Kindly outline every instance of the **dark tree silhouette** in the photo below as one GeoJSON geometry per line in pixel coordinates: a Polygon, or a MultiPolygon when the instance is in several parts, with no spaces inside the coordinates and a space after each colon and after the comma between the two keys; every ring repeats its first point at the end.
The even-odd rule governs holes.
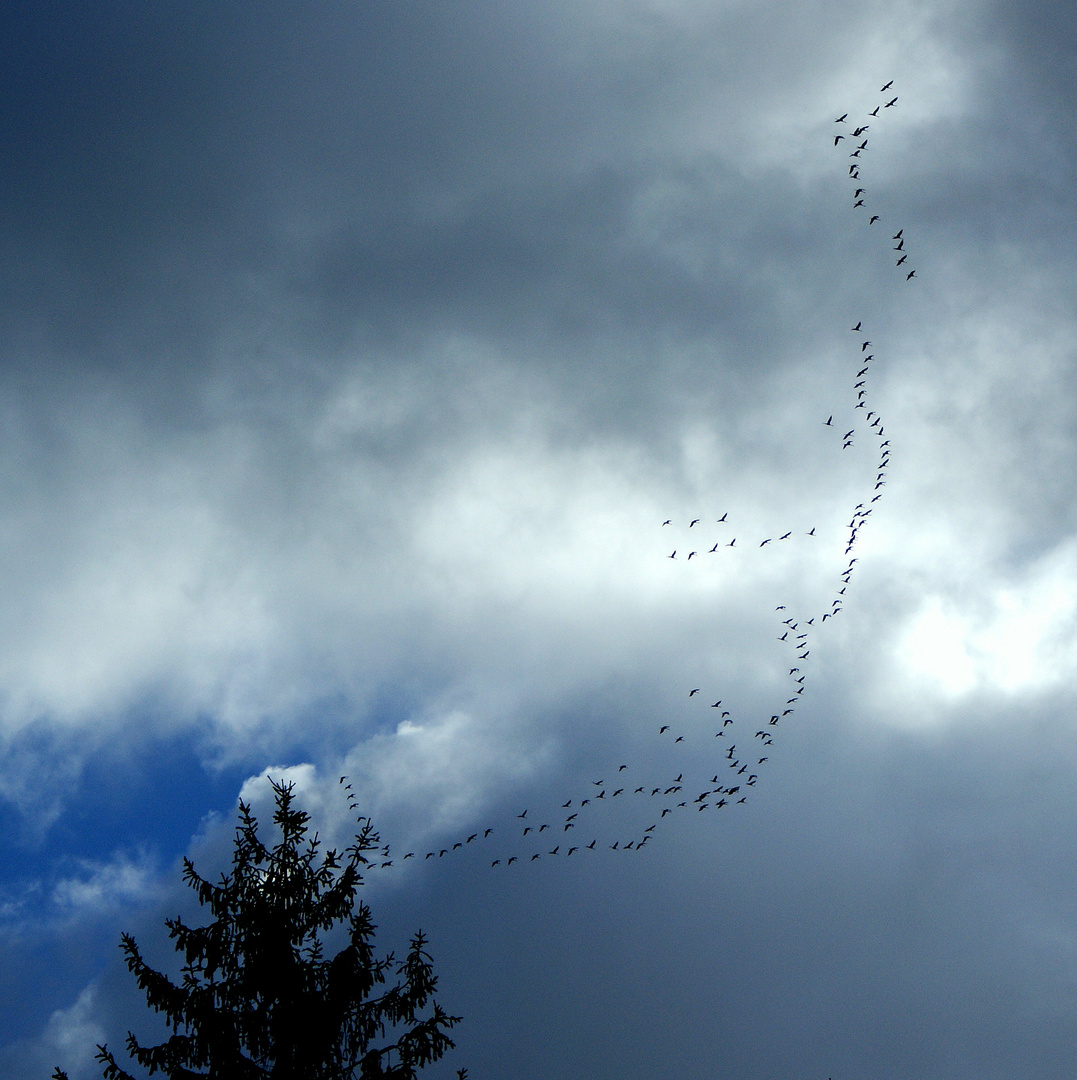
{"type": "MultiPolygon", "coordinates": [[[[240,801],[232,868],[216,885],[201,877],[187,858],[182,876],[213,916],[208,926],[190,927],[179,918],[166,920],[170,937],[184,960],[180,985],[146,964],[133,937],[124,934],[121,943],[127,965],[154,1011],[163,1014],[173,1034],[158,1046],[143,1046],[130,1031],[127,1040],[128,1055],[150,1074],[159,1072],[173,1080],[413,1080],[418,1069],[438,1059],[454,1045],[446,1032],[460,1019],[446,1014],[432,997],[437,984],[422,932],[415,934],[403,962],[375,956],[370,908],[355,898],[369,854],[381,845],[369,819],[362,817],[354,844],[341,853],[329,850],[319,857],[318,835],[308,836],[309,815],[293,805],[293,784],[273,781],[276,808],[273,816],[281,840],[271,849],[258,837],[258,823],[249,806],[240,801]],[[347,922],[349,943],[329,960],[323,956],[324,933],[347,922]],[[388,987],[386,980],[394,971],[398,981],[388,987]]],[[[136,1080],[121,1068],[106,1045],[97,1054],[106,1080],[136,1080]]],[[[52,1080],[68,1080],[59,1068],[52,1080]]]]}

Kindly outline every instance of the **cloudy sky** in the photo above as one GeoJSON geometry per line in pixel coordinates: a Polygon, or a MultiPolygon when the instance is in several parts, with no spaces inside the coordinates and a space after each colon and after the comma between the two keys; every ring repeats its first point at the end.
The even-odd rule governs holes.
{"type": "Polygon", "coordinates": [[[0,1072],[16,1079],[95,1076],[94,1044],[154,1030],[116,946],[126,929],[167,965],[163,918],[191,908],[176,867],[186,853],[208,871],[225,861],[238,797],[266,807],[267,775],[291,778],[327,838],[354,827],[337,778],[345,774],[393,852],[365,888],[387,951],[426,931],[459,1047],[428,1075],[493,1080],[672,1077],[729,1080],[1070,1078],[1077,1027],[1077,571],[1075,346],[1077,16],[1047,0],[746,3],[741,0],[363,0],[247,5],[19,0],[2,14],[0,80],[0,1072]]]}

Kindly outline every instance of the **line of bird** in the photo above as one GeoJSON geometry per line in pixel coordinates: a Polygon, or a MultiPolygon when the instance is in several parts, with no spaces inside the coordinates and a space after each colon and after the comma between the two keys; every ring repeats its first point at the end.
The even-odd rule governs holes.
{"type": "MultiPolygon", "coordinates": [[[[863,139],[856,147],[849,156],[856,160],[849,165],[848,176],[850,181],[857,184],[861,181],[862,155],[868,152],[868,139],[865,134],[871,126],[867,123],[855,124],[849,135],[841,133],[833,136],[833,146],[837,148],[841,141],[863,139]]],[[[891,239],[898,242],[892,250],[899,254],[895,265],[904,272],[906,281],[911,281],[916,275],[916,269],[903,270],[909,254],[905,251],[904,226],[895,233],[891,239]]],[[[867,210],[864,197],[867,193],[867,187],[856,186],[853,196],[853,209],[863,208],[867,210]]],[[[881,109],[888,109],[896,106],[898,99],[897,95],[867,113],[867,118],[878,118],[881,109]]],[[[849,113],[845,112],[833,121],[838,124],[845,125],[852,123],[849,119],[849,113]]],[[[868,224],[873,225],[881,221],[881,215],[874,213],[870,213],[868,224]]],[[[892,90],[893,84],[892,79],[881,88],[880,93],[885,94],[892,90]]]]}
{"type": "MultiPolygon", "coordinates": [[[[844,565],[828,609],[806,618],[790,616],[786,604],[776,606],[777,640],[790,650],[787,699],[766,718],[741,716],[719,696],[707,708],[708,724],[696,720],[656,723],[656,737],[684,753],[676,776],[640,775],[626,763],[618,764],[612,783],[603,778],[591,782],[592,788],[544,810],[529,807],[498,823],[476,828],[467,835],[424,851],[409,851],[398,861],[440,859],[481,846],[499,845],[489,865],[494,868],[600,851],[639,852],[652,841],[667,819],[686,812],[717,811],[745,804],[771,758],[779,728],[793,717],[806,691],[813,632],[840,613],[859,560],[853,555],[844,565]],[[632,803],[639,808],[637,827],[623,826],[600,841],[598,815],[632,803]]],[[[881,441],[872,492],[853,508],[842,543],[844,556],[850,556],[886,485],[891,449],[880,415],[868,406],[868,382],[876,357],[860,319],[850,330],[861,336],[853,385],[853,411],[864,408],[869,430],[881,441]]],[[[395,862],[390,845],[383,845],[368,862],[370,868],[390,869],[395,862]]],[[[741,543],[756,550],[788,541],[800,531],[788,530],[784,534],[741,543]]],[[[736,536],[700,548],[710,554],[737,546],[736,536]]],[[[687,690],[688,701],[710,701],[700,685],[687,690]]],[[[841,450],[853,448],[856,427],[841,435],[841,450]]],[[[897,96],[872,110],[871,117],[896,104],[897,96]]],[[[346,784],[350,808],[358,810],[352,785],[346,784]]],[[[727,510],[714,523],[732,527],[727,510]]],[[[703,517],[689,519],[688,531],[704,523],[703,517]]],[[[683,556],[684,563],[701,554],[698,548],[683,556]]],[[[833,413],[822,425],[836,430],[833,413]]],[[[661,528],[675,526],[672,518],[662,521],[661,528]]],[[[817,538],[815,525],[803,536],[817,538]]],[[[866,124],[852,134],[857,138],[867,130],[866,124]]],[[[853,156],[866,151],[866,138],[853,156]]],[[[679,548],[665,557],[677,560],[679,548]]],[[[845,123],[848,113],[835,121],[845,123]]]]}

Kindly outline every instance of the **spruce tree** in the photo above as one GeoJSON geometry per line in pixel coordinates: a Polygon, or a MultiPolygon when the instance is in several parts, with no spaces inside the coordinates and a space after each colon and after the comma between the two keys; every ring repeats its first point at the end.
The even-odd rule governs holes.
{"type": "MultiPolygon", "coordinates": [[[[124,933],[120,947],[150,1007],[164,1017],[173,1034],[160,1045],[144,1045],[129,1031],[127,1041],[128,1055],[151,1075],[160,1073],[172,1080],[411,1080],[418,1069],[438,1059],[454,1045],[446,1032],[460,1019],[446,1014],[433,998],[437,982],[422,932],[416,933],[402,962],[375,955],[371,910],[356,898],[364,868],[381,843],[368,818],[361,817],[354,843],[342,853],[320,850],[318,835],[308,836],[309,815],[294,805],[293,784],[273,781],[279,842],[269,848],[258,835],[258,823],[249,806],[240,801],[231,872],[211,884],[185,857],[183,877],[212,917],[207,926],[188,926],[179,916],[165,923],[183,962],[180,984],[147,965],[134,938],[124,933]],[[348,944],[329,959],[322,954],[325,933],[346,922],[348,944]]],[[[117,1063],[105,1044],[97,1052],[105,1080],[136,1080],[117,1063]]],[[[59,1068],[52,1080],[68,1080],[59,1068]]]]}

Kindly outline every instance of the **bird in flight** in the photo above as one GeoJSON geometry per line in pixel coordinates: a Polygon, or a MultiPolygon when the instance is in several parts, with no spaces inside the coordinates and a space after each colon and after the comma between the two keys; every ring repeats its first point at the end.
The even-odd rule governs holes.
{"type": "Polygon", "coordinates": [[[700,519],[695,519],[690,522],[689,528],[690,527],[692,527],[699,522],[700,519]]]}
{"type": "Polygon", "coordinates": [[[869,224],[873,224],[880,219],[878,215],[874,215],[869,219],[869,224]]]}
{"type": "Polygon", "coordinates": [[[825,423],[824,421],[824,426],[832,426],[833,415],[831,415],[825,423]]]}
{"type": "Polygon", "coordinates": [[[840,116],[836,118],[834,122],[839,123],[843,122],[847,119],[848,113],[845,113],[840,116]]]}
{"type": "Polygon", "coordinates": [[[700,688],[695,688],[689,692],[689,697],[693,696],[699,692],[700,692],[700,688]]]}
{"type": "Polygon", "coordinates": [[[906,280],[910,280],[911,278],[915,276],[916,270],[915,272],[915,269],[908,273],[906,280]]]}
{"type": "Polygon", "coordinates": [[[891,107],[897,102],[898,98],[894,97],[891,101],[887,102],[884,107],[891,107]]]}
{"type": "MultiPolygon", "coordinates": [[[[860,332],[862,325],[862,319],[851,329],[854,332],[860,332]]],[[[860,189],[861,192],[864,189],[860,189]]]]}
{"type": "Polygon", "coordinates": [[[880,93],[886,91],[891,88],[893,84],[893,79],[881,88],[880,93]]]}
{"type": "Polygon", "coordinates": [[[727,512],[725,512],[721,518],[717,519],[717,523],[723,523],[726,521],[727,517],[727,512]]]}
{"type": "Polygon", "coordinates": [[[671,519],[666,519],[662,524],[663,526],[670,525],[671,523],[671,519]]]}

